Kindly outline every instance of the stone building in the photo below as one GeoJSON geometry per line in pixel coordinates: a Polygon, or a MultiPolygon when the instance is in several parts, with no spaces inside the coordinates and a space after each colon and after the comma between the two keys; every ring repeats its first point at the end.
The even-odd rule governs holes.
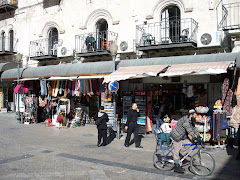
{"type": "Polygon", "coordinates": [[[87,61],[93,61],[110,60],[111,58],[107,49],[111,42],[116,41],[119,47],[118,53],[118,59],[132,59],[146,57],[174,56],[200,54],[217,53],[239,51],[240,18],[240,4],[238,0],[204,0],[200,1],[184,0],[151,0],[147,1],[121,0],[73,0],[69,1],[63,0],[33,0],[29,1],[19,0],[0,0],[0,30],[1,34],[0,59],[1,62],[7,62],[12,61],[12,54],[19,53],[23,54],[23,66],[26,67],[38,66],[50,64],[57,64],[61,62],[72,62],[74,59],[82,62],[87,61]],[[87,36],[91,31],[96,42],[92,51],[88,51],[85,40],[87,36]]]}

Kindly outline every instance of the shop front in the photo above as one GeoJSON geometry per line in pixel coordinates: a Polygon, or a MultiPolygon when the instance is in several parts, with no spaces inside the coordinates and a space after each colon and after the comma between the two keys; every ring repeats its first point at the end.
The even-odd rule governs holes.
{"type": "MultiPolygon", "coordinates": [[[[60,128],[63,127],[74,127],[91,123],[93,123],[93,115],[97,112],[101,102],[101,97],[103,97],[105,93],[105,85],[102,83],[104,75],[111,73],[112,69],[112,62],[98,62],[96,63],[70,64],[51,66],[45,66],[33,68],[29,68],[21,69],[20,79],[20,83],[14,87],[14,93],[19,92],[20,111],[24,117],[24,123],[26,124],[43,122],[47,120],[48,125],[53,124],[60,128]]],[[[2,75],[2,80],[15,80],[17,76],[17,69],[13,69],[4,72],[2,75]]],[[[17,103],[17,95],[15,95],[16,101],[17,103]]]]}
{"type": "MultiPolygon", "coordinates": [[[[214,112],[217,112],[214,107],[217,100],[224,99],[224,90],[226,81],[230,82],[230,90],[236,81],[236,65],[239,60],[238,54],[226,56],[226,54],[224,59],[221,55],[209,55],[205,62],[195,63],[204,57],[200,56],[186,56],[183,61],[181,56],[179,61],[177,61],[178,57],[166,58],[157,58],[122,61],[118,64],[118,70],[104,78],[104,82],[116,81],[120,81],[120,88],[118,94],[118,109],[119,115],[122,119],[123,125],[126,121],[126,115],[133,102],[137,103],[139,106],[141,116],[138,122],[140,126],[145,125],[144,130],[146,132],[152,131],[151,122],[155,122],[158,115],[162,119],[166,114],[174,123],[174,121],[187,114],[188,110],[194,109],[198,112],[197,127],[202,134],[205,141],[214,140],[218,142],[227,134],[227,130],[220,127],[219,122],[223,123],[227,118],[226,114],[228,109],[222,109],[226,107],[233,106],[228,100],[222,108],[221,117],[218,121],[214,116],[214,112]],[[145,122],[141,121],[143,118],[145,122]]],[[[228,112],[230,119],[231,113],[228,112]]]]}

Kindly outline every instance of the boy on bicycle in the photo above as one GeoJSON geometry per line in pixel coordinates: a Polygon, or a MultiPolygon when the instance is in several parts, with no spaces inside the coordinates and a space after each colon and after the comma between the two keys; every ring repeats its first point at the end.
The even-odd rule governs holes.
{"type": "Polygon", "coordinates": [[[184,156],[191,150],[191,146],[181,146],[184,144],[192,144],[188,138],[188,133],[192,138],[193,140],[199,142],[201,139],[198,131],[195,127],[194,123],[196,122],[196,118],[197,114],[196,114],[195,110],[190,110],[188,116],[189,117],[185,116],[178,120],[177,124],[174,127],[171,133],[171,138],[173,141],[173,152],[174,168],[174,172],[181,173],[185,173],[183,172],[186,170],[181,167],[179,162],[180,158],[179,154],[180,152],[182,156],[184,156]]]}

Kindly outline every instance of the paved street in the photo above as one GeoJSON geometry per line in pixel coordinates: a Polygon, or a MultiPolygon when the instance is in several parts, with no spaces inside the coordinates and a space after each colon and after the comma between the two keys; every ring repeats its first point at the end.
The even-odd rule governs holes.
{"type": "Polygon", "coordinates": [[[216,169],[214,173],[211,177],[200,177],[192,174],[188,169],[188,165],[184,166],[187,172],[183,175],[176,174],[172,171],[168,172],[160,171],[153,167],[152,158],[155,146],[154,134],[149,134],[142,139],[142,143],[143,149],[136,149],[133,145],[128,148],[123,146],[124,140],[115,140],[108,146],[99,148],[96,146],[97,130],[94,125],[86,125],[85,127],[62,129],[58,129],[55,127],[45,127],[45,123],[26,125],[16,124],[15,118],[15,114],[0,114],[0,131],[1,135],[0,142],[0,179],[10,180],[13,179],[65,179],[98,180],[142,179],[140,180],[149,179],[225,179],[229,178],[234,179],[239,179],[240,173],[240,161],[235,161],[236,148],[227,153],[227,150],[210,150],[216,161],[216,169]],[[234,155],[227,155],[229,153],[234,155]]]}

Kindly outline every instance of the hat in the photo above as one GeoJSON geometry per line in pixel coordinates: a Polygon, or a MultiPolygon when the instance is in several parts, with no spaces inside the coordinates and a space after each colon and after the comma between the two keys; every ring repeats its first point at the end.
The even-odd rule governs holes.
{"type": "Polygon", "coordinates": [[[191,109],[191,111],[190,109],[188,113],[191,114],[195,113],[196,111],[193,109],[191,109]]]}
{"type": "Polygon", "coordinates": [[[104,106],[100,106],[99,110],[100,108],[100,110],[104,110],[104,106]]]}

